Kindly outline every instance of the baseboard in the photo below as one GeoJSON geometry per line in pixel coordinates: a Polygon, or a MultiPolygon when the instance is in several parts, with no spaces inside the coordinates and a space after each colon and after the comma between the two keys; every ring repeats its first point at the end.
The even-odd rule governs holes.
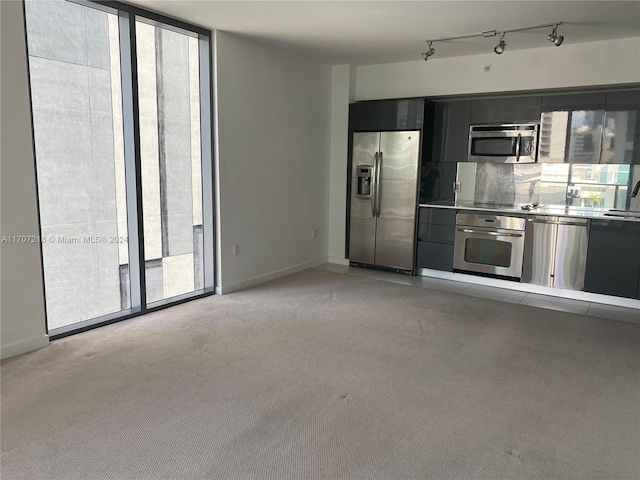
{"type": "Polygon", "coordinates": [[[330,263],[342,265],[347,266],[349,265],[349,259],[347,259],[339,257],[335,257],[329,256],[328,258],[328,262],[330,263]]]}
{"type": "Polygon", "coordinates": [[[254,277],[244,281],[229,285],[224,285],[216,287],[216,293],[220,295],[231,293],[237,291],[254,286],[289,275],[311,268],[327,263],[328,259],[325,257],[319,260],[304,263],[254,277]]]}
{"type": "Polygon", "coordinates": [[[8,345],[4,345],[0,347],[0,358],[3,359],[8,358],[29,352],[48,346],[49,342],[49,338],[46,334],[41,336],[8,345]]]}
{"type": "Polygon", "coordinates": [[[462,282],[466,283],[490,286],[529,293],[540,294],[562,298],[623,307],[630,308],[640,309],[640,300],[599,294],[581,291],[562,289],[504,280],[487,277],[428,269],[419,269],[418,275],[422,276],[462,282]]]}

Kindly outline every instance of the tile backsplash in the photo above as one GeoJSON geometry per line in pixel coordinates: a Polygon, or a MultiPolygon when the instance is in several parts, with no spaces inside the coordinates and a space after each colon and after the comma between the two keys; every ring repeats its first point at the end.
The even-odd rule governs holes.
{"type": "Polygon", "coordinates": [[[460,162],[457,166],[456,180],[459,184],[456,200],[463,203],[515,204],[539,203],[544,205],[577,206],[603,208],[640,209],[639,200],[630,197],[634,185],[640,178],[640,165],[616,164],[571,164],[559,163],[507,164],[460,162]]]}

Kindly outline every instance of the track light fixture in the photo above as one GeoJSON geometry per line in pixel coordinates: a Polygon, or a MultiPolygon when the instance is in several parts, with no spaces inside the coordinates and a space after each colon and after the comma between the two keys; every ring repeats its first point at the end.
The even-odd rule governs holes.
{"type": "Polygon", "coordinates": [[[432,41],[429,41],[429,48],[426,52],[422,52],[422,56],[425,61],[427,61],[430,56],[431,56],[435,53],[435,49],[432,48],[432,41]]]}
{"type": "Polygon", "coordinates": [[[552,34],[551,32],[547,37],[547,38],[550,42],[554,43],[555,46],[560,46],[565,38],[561,35],[557,35],[557,28],[558,24],[557,24],[553,26],[552,34]]]}
{"type": "Polygon", "coordinates": [[[499,42],[494,48],[494,52],[497,54],[501,54],[505,51],[506,45],[505,35],[504,31],[501,35],[499,42]]]}
{"type": "Polygon", "coordinates": [[[495,54],[502,54],[506,48],[505,34],[507,33],[537,29],[542,28],[552,28],[552,32],[546,38],[555,45],[559,46],[563,43],[564,37],[557,34],[557,28],[562,22],[551,23],[514,28],[497,30],[491,30],[478,33],[466,34],[443,38],[439,38],[427,41],[429,48],[426,52],[422,52],[422,57],[425,61],[431,56],[435,54],[435,49],[431,46],[434,42],[454,40],[477,37],[492,37],[500,34],[500,39],[498,43],[494,48],[495,54]]]}

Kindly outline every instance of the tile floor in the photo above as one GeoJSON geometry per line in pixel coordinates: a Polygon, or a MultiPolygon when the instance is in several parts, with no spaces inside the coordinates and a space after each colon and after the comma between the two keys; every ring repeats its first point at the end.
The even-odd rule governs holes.
{"type": "Polygon", "coordinates": [[[534,293],[530,293],[491,286],[479,285],[458,281],[419,276],[412,277],[407,275],[330,263],[326,263],[315,268],[336,273],[362,277],[404,285],[478,297],[560,311],[640,324],[640,309],[630,308],[579,300],[570,299],[534,293]]]}

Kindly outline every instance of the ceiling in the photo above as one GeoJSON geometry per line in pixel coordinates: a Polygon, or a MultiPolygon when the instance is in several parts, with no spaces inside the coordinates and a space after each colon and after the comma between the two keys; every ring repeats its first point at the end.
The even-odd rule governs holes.
{"type": "MultiPolygon", "coordinates": [[[[563,21],[557,32],[565,36],[564,44],[640,36],[640,1],[546,1],[524,0],[494,1],[227,1],[128,0],[134,4],[208,28],[232,32],[329,64],[345,64],[360,65],[420,60],[428,39],[563,21]]],[[[434,43],[435,58],[490,53],[499,37],[458,40],[434,43]]],[[[515,50],[534,48],[557,48],[545,39],[550,28],[507,34],[507,54],[515,50]]]]}

